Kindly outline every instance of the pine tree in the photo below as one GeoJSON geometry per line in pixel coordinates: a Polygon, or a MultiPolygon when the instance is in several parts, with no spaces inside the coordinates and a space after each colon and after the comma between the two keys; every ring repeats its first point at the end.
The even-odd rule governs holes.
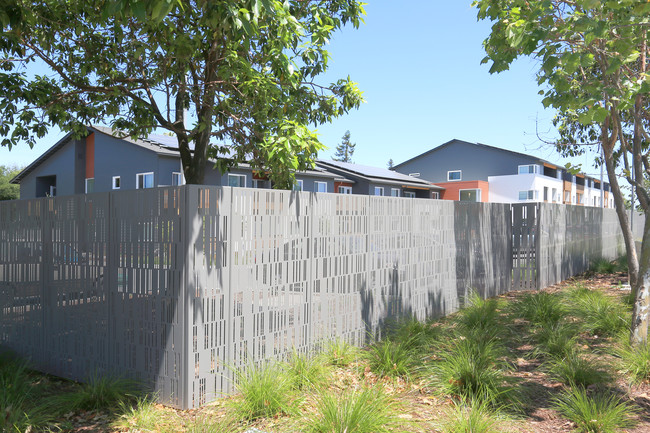
{"type": "Polygon", "coordinates": [[[356,144],[350,141],[350,132],[351,131],[347,130],[342,138],[341,144],[336,147],[336,153],[332,160],[343,162],[352,163],[352,156],[354,152],[356,144]]]}
{"type": "Polygon", "coordinates": [[[387,162],[387,166],[389,170],[393,170],[394,166],[394,163],[392,159],[393,158],[389,159],[388,164],[387,162]]]}

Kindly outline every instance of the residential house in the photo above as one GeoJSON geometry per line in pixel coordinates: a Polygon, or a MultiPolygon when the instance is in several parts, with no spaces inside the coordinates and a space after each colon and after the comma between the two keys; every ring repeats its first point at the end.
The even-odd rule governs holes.
{"type": "Polygon", "coordinates": [[[521,202],[543,202],[595,206],[601,206],[601,193],[604,199],[602,203],[605,207],[613,207],[613,198],[610,193],[609,184],[604,183],[601,191],[601,181],[583,174],[573,175],[563,167],[532,155],[512,151],[482,144],[454,139],[395,166],[396,171],[430,181],[444,188],[441,199],[453,200],[510,203],[521,202]]]}
{"type": "Polygon", "coordinates": [[[354,194],[418,198],[440,198],[443,187],[434,185],[426,180],[396,172],[391,170],[357,164],[326,160],[317,160],[316,166],[349,179],[348,181],[336,181],[335,186],[335,193],[354,194]]]}
{"type": "MultiPolygon", "coordinates": [[[[69,133],[17,175],[11,182],[20,185],[20,197],[24,199],[39,197],[109,191],[123,189],[136,189],[184,184],[178,147],[175,137],[151,134],[147,139],[135,139],[120,136],[109,128],[97,126],[87,127],[88,135],[77,140],[69,133]]],[[[253,171],[249,164],[242,163],[226,173],[221,173],[211,165],[206,169],[205,184],[255,188],[271,188],[271,181],[253,171]]],[[[334,192],[336,182],[353,182],[343,176],[318,168],[296,173],[298,191],[334,192]]]]}

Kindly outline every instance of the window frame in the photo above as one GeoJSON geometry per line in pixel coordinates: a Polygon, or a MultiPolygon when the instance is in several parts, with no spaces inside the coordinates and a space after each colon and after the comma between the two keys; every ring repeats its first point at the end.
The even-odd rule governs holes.
{"type": "Polygon", "coordinates": [[[85,178],[85,184],[84,182],[85,190],[85,194],[93,193],[94,191],[94,183],[95,179],[94,177],[92,178],[85,178]],[[89,185],[89,181],[93,181],[91,182],[90,182],[92,186],[90,192],[88,186],[89,185]]]}
{"type": "Polygon", "coordinates": [[[245,188],[247,184],[247,175],[245,174],[232,173],[228,173],[227,178],[228,182],[228,186],[231,187],[245,188]],[[239,179],[239,185],[235,186],[231,185],[231,178],[235,178],[239,179]],[[243,187],[241,184],[241,179],[243,179],[243,187]]]}
{"type": "Polygon", "coordinates": [[[304,183],[302,179],[296,179],[296,183],[293,185],[292,190],[295,191],[303,191],[304,189],[304,183]]]}
{"type": "Polygon", "coordinates": [[[112,190],[117,190],[121,189],[121,176],[112,176],[112,181],[111,186],[112,184],[112,190]]]}
{"type": "Polygon", "coordinates": [[[462,181],[462,170],[451,170],[447,172],[447,181],[462,181]],[[459,174],[459,178],[457,179],[452,179],[451,176],[452,173],[457,173],[459,174]]]}
{"type": "Polygon", "coordinates": [[[401,192],[400,188],[391,188],[391,197],[401,197],[401,192]],[[393,193],[397,192],[396,193],[396,194],[393,193]]]}
{"type": "Polygon", "coordinates": [[[339,185],[338,188],[337,193],[342,194],[352,194],[352,188],[351,186],[339,185]]]}
{"type": "Polygon", "coordinates": [[[384,196],[384,187],[380,187],[376,186],[374,188],[374,196],[384,196]],[[376,194],[379,192],[380,192],[380,194],[376,194]]]}
{"type": "Polygon", "coordinates": [[[407,198],[416,198],[416,193],[412,191],[404,191],[404,197],[407,198]]]}
{"type": "Polygon", "coordinates": [[[522,165],[518,165],[518,174],[539,174],[539,166],[535,164],[526,164],[522,165]],[[529,167],[527,168],[533,167],[533,171],[531,172],[532,171],[523,172],[521,171],[522,167],[529,167]]]}
{"type": "Polygon", "coordinates": [[[479,188],[469,188],[465,189],[459,189],[459,201],[476,202],[476,203],[481,202],[481,189],[479,188]],[[476,196],[476,201],[465,200],[461,200],[461,193],[465,191],[474,191],[477,193],[476,196]]]}
{"type": "Polygon", "coordinates": [[[533,201],[538,200],[539,197],[538,190],[521,190],[523,191],[519,191],[518,198],[519,201],[533,201]],[[526,197],[522,199],[522,193],[526,195],[526,197]]]}
{"type": "Polygon", "coordinates": [[[327,193],[328,191],[327,182],[318,181],[314,181],[314,192],[318,192],[327,193]],[[324,185],[324,190],[322,191],[320,191],[320,186],[323,185],[324,185]]]}
{"type": "Polygon", "coordinates": [[[153,188],[155,185],[155,179],[154,172],[144,172],[142,173],[137,173],[136,176],[136,189],[146,189],[153,188]],[[150,175],[151,175],[151,186],[149,187],[146,186],[145,178],[150,175]],[[142,176],[143,180],[143,186],[141,187],[140,188],[139,177],[142,176]]]}
{"type": "MultiPolygon", "coordinates": [[[[440,198],[440,192],[436,191],[432,191],[431,194],[431,198],[434,199],[439,200],[440,198]]],[[[413,194],[415,194],[414,192],[413,194]]]]}
{"type": "Polygon", "coordinates": [[[172,186],[180,186],[185,184],[183,174],[180,172],[172,172],[172,183],[171,181],[172,186]],[[178,183],[175,184],[174,181],[176,176],[178,179],[178,183]]]}

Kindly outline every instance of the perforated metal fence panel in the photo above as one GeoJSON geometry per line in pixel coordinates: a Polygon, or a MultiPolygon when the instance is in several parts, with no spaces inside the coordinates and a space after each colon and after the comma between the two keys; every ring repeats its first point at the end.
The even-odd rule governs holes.
{"type": "Polygon", "coordinates": [[[309,352],[333,337],[359,345],[380,334],[386,320],[405,315],[422,319],[454,312],[472,289],[487,297],[515,288],[538,288],[585,269],[593,252],[610,259],[619,252],[620,232],[614,211],[553,205],[510,205],[232,188],[182,186],[0,203],[0,345],[30,359],[38,370],[82,381],[94,374],[123,374],[141,381],[165,403],[182,408],[198,407],[233,389],[233,370],[266,360],[286,358],[292,351],[309,352]]]}
{"type": "Polygon", "coordinates": [[[583,272],[587,270],[593,261],[601,258],[612,260],[624,254],[625,248],[621,230],[615,210],[578,206],[568,206],[552,204],[539,204],[539,225],[540,229],[539,252],[537,271],[539,275],[539,287],[546,287],[583,272]]]}

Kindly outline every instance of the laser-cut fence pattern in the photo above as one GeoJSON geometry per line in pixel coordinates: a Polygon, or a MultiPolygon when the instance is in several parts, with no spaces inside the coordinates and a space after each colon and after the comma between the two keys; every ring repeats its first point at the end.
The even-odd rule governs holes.
{"type": "Polygon", "coordinates": [[[622,242],[614,211],[555,205],[510,205],[214,187],[182,186],[0,203],[0,345],[30,359],[38,370],[82,381],[93,374],[120,373],[140,380],[156,392],[161,401],[180,408],[197,407],[232,389],[233,369],[266,359],[285,357],[294,350],[308,352],[327,339],[338,338],[361,345],[372,335],[377,335],[388,318],[410,314],[420,319],[454,312],[471,289],[489,297],[514,288],[535,288],[582,271],[595,256],[612,258],[621,250],[622,242]]]}

